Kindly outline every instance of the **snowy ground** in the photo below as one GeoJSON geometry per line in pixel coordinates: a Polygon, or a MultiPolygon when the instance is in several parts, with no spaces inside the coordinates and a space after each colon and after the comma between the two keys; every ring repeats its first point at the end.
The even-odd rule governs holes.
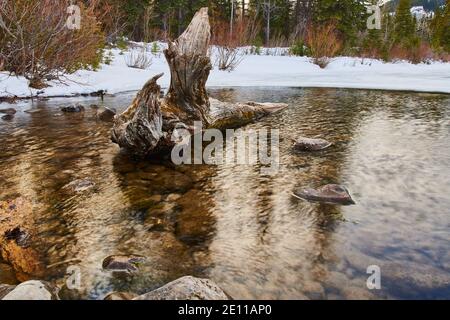
{"type": "MultiPolygon", "coordinates": [[[[450,93],[450,63],[435,62],[431,64],[422,64],[414,65],[406,62],[386,63],[377,60],[345,57],[335,58],[324,70],[313,64],[305,57],[266,55],[264,48],[261,55],[246,55],[240,65],[232,72],[220,71],[215,66],[206,85],[210,87],[263,86],[364,88],[369,89],[404,90],[450,93]]],[[[163,54],[152,55],[153,62],[148,71],[126,67],[125,55],[120,55],[120,50],[113,48],[112,52],[114,59],[110,65],[103,65],[99,71],[80,71],[67,77],[66,84],[56,83],[50,83],[51,87],[45,89],[41,96],[70,96],[104,90],[111,94],[129,91],[139,90],[148,79],[157,73],[164,72],[164,76],[159,80],[159,84],[164,88],[168,87],[170,81],[168,67],[163,54]]],[[[14,96],[25,97],[36,94],[38,90],[30,90],[25,78],[10,77],[5,73],[0,73],[0,96],[14,96]]]]}

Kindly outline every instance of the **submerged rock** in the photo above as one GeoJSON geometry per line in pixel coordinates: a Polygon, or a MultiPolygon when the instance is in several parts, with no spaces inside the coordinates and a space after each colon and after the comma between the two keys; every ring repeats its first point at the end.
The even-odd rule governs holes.
{"type": "Polygon", "coordinates": [[[138,255],[112,255],[107,257],[103,260],[102,267],[104,270],[117,271],[133,272],[138,271],[138,264],[146,261],[146,257],[138,255]]]}
{"type": "Polygon", "coordinates": [[[28,280],[30,276],[38,278],[42,275],[44,266],[41,262],[40,254],[31,246],[33,243],[33,232],[34,228],[33,209],[31,202],[21,196],[15,199],[7,201],[0,201],[0,254],[5,261],[12,266],[16,273],[17,279],[21,281],[28,280]]]}
{"type": "Polygon", "coordinates": [[[328,184],[316,189],[311,188],[295,191],[293,195],[298,198],[310,201],[329,203],[336,204],[348,205],[355,204],[348,191],[346,188],[340,185],[332,184],[328,184]]]}
{"type": "Polygon", "coordinates": [[[327,148],[332,145],[329,141],[323,139],[317,138],[310,138],[302,137],[298,139],[297,139],[293,147],[295,151],[318,151],[323,150],[327,148]]]}
{"type": "Polygon", "coordinates": [[[63,107],[61,109],[62,112],[73,113],[77,113],[82,112],[86,109],[81,104],[77,104],[75,105],[71,105],[63,107]]]}
{"type": "Polygon", "coordinates": [[[6,121],[10,121],[14,119],[14,115],[10,115],[9,114],[5,115],[1,117],[2,119],[2,120],[6,121]]]}
{"type": "Polygon", "coordinates": [[[216,284],[212,280],[198,278],[190,276],[184,276],[148,293],[144,294],[133,299],[134,300],[230,300],[231,298],[216,284]]]}
{"type": "Polygon", "coordinates": [[[104,299],[105,300],[131,300],[139,295],[136,294],[127,292],[113,292],[108,294],[107,294],[104,299]]]}
{"type": "Polygon", "coordinates": [[[86,191],[91,189],[95,187],[95,183],[88,179],[78,179],[69,183],[62,188],[67,189],[68,189],[74,192],[78,193],[86,191]]]}
{"type": "Polygon", "coordinates": [[[59,299],[56,287],[47,282],[42,281],[30,280],[32,281],[27,281],[20,284],[2,298],[2,300],[59,300],[59,299]]]}
{"type": "Polygon", "coordinates": [[[13,108],[8,108],[4,109],[0,109],[0,113],[8,115],[14,115],[16,112],[17,111],[13,108]]]}
{"type": "Polygon", "coordinates": [[[103,107],[98,110],[97,115],[98,119],[102,121],[108,122],[112,122],[114,119],[115,114],[116,116],[116,112],[114,109],[106,108],[108,107],[103,107]]]}

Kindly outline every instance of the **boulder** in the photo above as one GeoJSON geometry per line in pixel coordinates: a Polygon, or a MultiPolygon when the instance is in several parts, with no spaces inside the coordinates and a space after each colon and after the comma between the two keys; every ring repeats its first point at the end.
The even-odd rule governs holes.
{"type": "Polygon", "coordinates": [[[198,278],[190,276],[184,276],[148,293],[138,296],[132,300],[230,300],[231,298],[216,284],[212,280],[198,278]]]}
{"type": "Polygon", "coordinates": [[[97,113],[97,118],[102,121],[108,122],[112,122],[114,119],[115,114],[116,116],[116,112],[114,109],[106,108],[108,107],[103,107],[99,109],[97,113]]]}
{"type": "Polygon", "coordinates": [[[297,198],[298,198],[310,201],[328,203],[335,204],[348,205],[355,204],[348,191],[344,186],[333,184],[329,184],[323,186],[316,189],[309,188],[296,191],[292,194],[297,198]]]}
{"type": "Polygon", "coordinates": [[[22,283],[17,286],[3,297],[2,300],[59,300],[59,299],[56,287],[55,287],[49,283],[44,281],[31,280],[22,283]]]}
{"type": "Polygon", "coordinates": [[[329,141],[322,139],[317,138],[317,139],[312,138],[300,137],[300,138],[296,140],[293,147],[295,151],[318,151],[323,150],[327,148],[332,145],[329,141]]]}
{"type": "Polygon", "coordinates": [[[102,267],[104,270],[117,271],[133,272],[138,271],[138,264],[146,261],[146,257],[138,255],[112,255],[107,257],[103,260],[102,267]]]}
{"type": "Polygon", "coordinates": [[[77,104],[75,105],[71,105],[63,107],[61,109],[62,112],[73,113],[77,113],[82,112],[86,109],[81,104],[77,104]]]}
{"type": "Polygon", "coordinates": [[[1,119],[5,121],[10,121],[14,119],[14,115],[7,114],[1,117],[1,119]]]}

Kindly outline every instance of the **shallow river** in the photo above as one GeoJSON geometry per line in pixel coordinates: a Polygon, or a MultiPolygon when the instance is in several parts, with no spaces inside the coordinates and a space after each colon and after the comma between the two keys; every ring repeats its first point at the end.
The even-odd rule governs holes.
{"type": "MultiPolygon", "coordinates": [[[[44,279],[64,284],[67,266],[74,265],[81,269],[81,291],[65,291],[65,297],[101,299],[110,291],[147,292],[185,274],[211,278],[235,299],[268,299],[409,298],[450,298],[450,96],[444,95],[361,90],[276,88],[211,89],[212,96],[231,101],[251,100],[287,102],[290,107],[244,129],[275,128],[280,130],[280,171],[272,176],[261,175],[258,166],[240,165],[188,165],[182,166],[136,161],[119,152],[119,148],[109,140],[111,123],[98,121],[90,104],[100,102],[95,98],[54,99],[44,102],[21,102],[13,107],[19,110],[12,121],[0,121],[0,200],[11,199],[19,195],[33,201],[33,219],[36,228],[33,246],[41,253],[46,269],[44,279]],[[343,207],[305,202],[292,197],[290,192],[300,187],[316,187],[326,183],[340,183],[348,188],[357,205],[343,207]],[[102,259],[113,254],[140,254],[149,258],[136,274],[118,276],[102,270],[102,259]],[[333,141],[333,146],[325,151],[311,154],[296,154],[291,151],[292,139],[299,136],[320,137],[333,141]],[[366,285],[369,265],[379,265],[381,273],[381,290],[369,290],[366,285]],[[83,114],[62,114],[59,107],[78,101],[88,107],[83,114]],[[93,187],[82,192],[74,192],[67,184],[80,179],[94,183],[93,187]]],[[[106,98],[104,104],[122,111],[132,98],[132,93],[106,98]]]]}

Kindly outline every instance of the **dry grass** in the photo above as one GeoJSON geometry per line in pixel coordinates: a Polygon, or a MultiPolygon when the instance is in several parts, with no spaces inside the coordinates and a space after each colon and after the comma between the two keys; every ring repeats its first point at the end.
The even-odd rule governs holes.
{"type": "Polygon", "coordinates": [[[335,56],[341,50],[342,46],[342,41],[338,37],[336,31],[336,27],[335,23],[330,23],[325,25],[315,26],[311,25],[307,31],[306,42],[313,60],[313,62],[322,68],[325,68],[328,64],[330,58],[335,56]]]}

